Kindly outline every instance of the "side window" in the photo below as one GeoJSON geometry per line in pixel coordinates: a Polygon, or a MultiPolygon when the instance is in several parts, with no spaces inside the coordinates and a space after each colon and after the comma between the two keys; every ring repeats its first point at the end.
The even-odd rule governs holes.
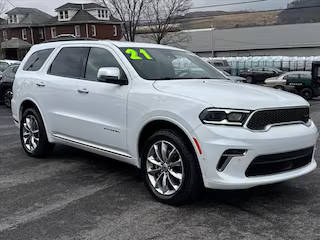
{"type": "Polygon", "coordinates": [[[52,64],[50,68],[49,73],[50,74],[58,76],[74,78],[83,78],[84,76],[84,69],[89,50],[89,48],[85,47],[66,47],[61,49],[61,50],[56,57],[52,64]]]}
{"type": "Polygon", "coordinates": [[[25,64],[23,68],[24,71],[37,71],[42,67],[44,63],[47,59],[54,49],[52,47],[51,49],[47,49],[38,51],[32,54],[29,58],[25,64]]]}
{"type": "Polygon", "coordinates": [[[13,73],[15,74],[17,71],[19,67],[20,66],[15,66],[12,70],[13,73]]]}
{"type": "Polygon", "coordinates": [[[0,72],[2,72],[8,68],[9,66],[9,64],[5,62],[0,62],[0,72]]]}
{"type": "Polygon", "coordinates": [[[121,78],[126,80],[126,76],[124,72],[119,64],[115,58],[108,50],[101,48],[91,48],[88,59],[86,68],[85,79],[89,80],[96,81],[97,79],[98,70],[103,67],[116,67],[120,69],[121,73],[121,78]]]}

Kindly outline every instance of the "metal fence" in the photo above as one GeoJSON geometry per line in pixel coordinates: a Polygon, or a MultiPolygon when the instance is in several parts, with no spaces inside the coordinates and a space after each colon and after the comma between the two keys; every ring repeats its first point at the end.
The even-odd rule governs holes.
{"type": "Polygon", "coordinates": [[[231,69],[232,75],[238,75],[241,71],[251,69],[249,68],[263,67],[267,67],[276,68],[286,72],[291,71],[311,71],[312,67],[312,61],[307,60],[303,61],[300,60],[296,61],[228,61],[231,66],[232,70],[231,69]]]}

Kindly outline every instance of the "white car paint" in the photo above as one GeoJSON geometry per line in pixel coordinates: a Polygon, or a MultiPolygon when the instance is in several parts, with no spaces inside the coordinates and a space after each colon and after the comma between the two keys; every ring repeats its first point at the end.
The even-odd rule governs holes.
{"type": "Polygon", "coordinates": [[[12,113],[18,127],[21,117],[20,106],[26,100],[30,100],[38,107],[44,121],[49,141],[66,144],[132,164],[140,168],[140,158],[138,150],[138,140],[143,127],[155,120],[163,120],[173,123],[183,131],[192,143],[198,158],[205,186],[209,188],[224,189],[240,189],[283,181],[309,173],[316,168],[316,160],[312,158],[312,163],[304,167],[288,172],[260,177],[245,177],[245,170],[257,155],[280,153],[315,146],[318,135],[317,129],[311,120],[306,124],[295,124],[273,127],[267,131],[259,132],[252,131],[243,127],[212,125],[203,124],[199,118],[199,114],[205,109],[209,107],[254,110],[293,107],[310,106],[305,100],[298,96],[272,89],[246,84],[239,84],[226,80],[211,80],[163,81],[149,81],[142,79],[118,48],[125,47],[176,49],[166,46],[147,44],[105,41],[75,41],[73,42],[58,42],[42,44],[34,46],[27,55],[18,70],[14,84],[14,94],[12,102],[12,113]],[[67,46],[75,46],[98,47],[107,49],[114,55],[129,78],[129,85],[125,86],[96,82],[82,81],[47,75],[51,63],[61,48],[67,46]],[[24,64],[33,52],[49,48],[56,48],[39,71],[35,72],[27,72],[23,70],[24,64]],[[243,148],[248,149],[247,155],[234,158],[223,172],[218,172],[216,167],[222,153],[229,148],[243,148]],[[78,89],[85,89],[89,91],[88,95],[79,94],[78,89]],[[194,138],[199,142],[202,152],[197,148],[194,138]],[[45,87],[36,86],[43,83],[45,87]]]}

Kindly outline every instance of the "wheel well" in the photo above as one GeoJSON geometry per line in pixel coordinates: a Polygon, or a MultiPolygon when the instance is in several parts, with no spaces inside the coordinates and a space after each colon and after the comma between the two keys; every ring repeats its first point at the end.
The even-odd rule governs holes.
{"type": "Polygon", "coordinates": [[[33,108],[37,110],[38,112],[39,110],[35,103],[34,104],[31,100],[27,100],[25,101],[21,104],[19,113],[20,121],[22,116],[22,115],[25,110],[29,108],[33,108]]]}
{"type": "Polygon", "coordinates": [[[145,143],[149,137],[153,135],[156,131],[165,129],[169,129],[174,131],[178,133],[184,140],[185,142],[195,155],[196,158],[197,156],[194,147],[188,136],[186,134],[181,128],[174,124],[170,122],[162,120],[157,120],[147,124],[143,129],[140,134],[138,144],[139,157],[141,156],[142,150],[145,143]]]}

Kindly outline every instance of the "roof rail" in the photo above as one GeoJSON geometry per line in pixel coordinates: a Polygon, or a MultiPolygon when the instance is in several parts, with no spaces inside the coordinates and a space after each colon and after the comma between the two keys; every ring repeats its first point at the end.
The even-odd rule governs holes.
{"type": "Polygon", "coordinates": [[[58,37],[60,38],[56,38],[45,41],[43,43],[59,42],[62,41],[97,41],[97,39],[91,38],[82,38],[66,37],[58,37]]]}

